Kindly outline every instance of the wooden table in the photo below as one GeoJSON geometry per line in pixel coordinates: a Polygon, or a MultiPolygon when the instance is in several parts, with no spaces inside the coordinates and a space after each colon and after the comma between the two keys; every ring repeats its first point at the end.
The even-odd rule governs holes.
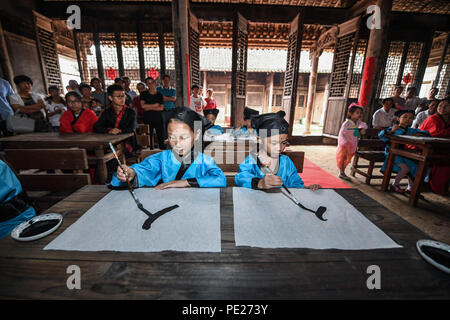
{"type": "Polygon", "coordinates": [[[409,199],[409,203],[414,206],[416,205],[420,194],[420,188],[423,182],[425,175],[427,166],[437,161],[440,163],[450,163],[450,139],[445,138],[427,137],[400,135],[386,135],[390,140],[390,149],[386,167],[382,184],[382,191],[387,191],[392,173],[395,157],[397,155],[410,159],[418,161],[418,167],[412,190],[409,199]],[[415,147],[415,149],[407,149],[403,147],[406,145],[410,145],[415,147]]]}
{"type": "MultiPolygon", "coordinates": [[[[78,134],[66,133],[63,134],[51,132],[47,133],[32,133],[13,136],[0,139],[0,144],[2,144],[4,149],[41,149],[64,148],[76,148],[85,149],[94,156],[88,156],[88,162],[92,165],[96,167],[98,173],[99,183],[104,184],[107,177],[107,172],[106,163],[114,157],[112,153],[108,151],[109,149],[108,145],[110,141],[115,146],[121,145],[125,140],[133,135],[133,133],[114,135],[107,134],[87,133],[78,134]]],[[[122,146],[118,147],[120,155],[122,146]]]]}
{"type": "Polygon", "coordinates": [[[38,241],[25,243],[18,242],[9,237],[0,240],[0,298],[51,299],[273,299],[376,299],[423,298],[427,299],[446,298],[450,296],[450,277],[425,262],[416,251],[415,244],[420,239],[429,239],[426,235],[359,191],[352,189],[336,189],[338,193],[345,198],[370,220],[404,248],[354,251],[297,249],[268,249],[244,247],[236,247],[234,239],[232,187],[221,189],[220,197],[222,253],[161,252],[157,253],[95,252],[63,251],[42,251],[45,246],[74,222],[93,205],[110,191],[104,186],[90,185],[84,187],[47,211],[65,214],[62,226],[53,234],[38,241]],[[81,290],[68,290],[66,284],[69,275],[66,271],[69,265],[78,265],[81,271],[81,290]],[[372,265],[380,266],[381,273],[381,290],[371,290],[367,288],[368,273],[367,268],[372,265]]]}

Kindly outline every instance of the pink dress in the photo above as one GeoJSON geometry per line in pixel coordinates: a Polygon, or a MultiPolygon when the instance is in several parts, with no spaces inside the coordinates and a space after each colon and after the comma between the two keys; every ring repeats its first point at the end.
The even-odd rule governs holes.
{"type": "Polygon", "coordinates": [[[367,129],[368,127],[366,123],[359,120],[355,123],[352,119],[345,119],[347,120],[343,123],[339,132],[338,141],[338,145],[336,157],[338,169],[344,169],[350,162],[356,151],[357,147],[358,140],[358,136],[355,136],[355,130],[360,129],[367,129]]]}

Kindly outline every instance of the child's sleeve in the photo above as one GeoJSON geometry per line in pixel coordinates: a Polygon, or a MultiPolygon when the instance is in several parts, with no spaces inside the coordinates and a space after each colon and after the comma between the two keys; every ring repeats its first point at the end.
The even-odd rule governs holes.
{"type": "Polygon", "coordinates": [[[340,131],[339,130],[338,140],[338,144],[341,146],[346,144],[348,139],[347,138],[349,124],[348,121],[345,121],[342,125],[340,131]]]}
{"type": "Polygon", "coordinates": [[[364,122],[360,121],[358,127],[360,129],[368,129],[368,125],[364,122]]]}
{"type": "MultiPolygon", "coordinates": [[[[130,167],[136,172],[136,175],[132,182],[135,187],[156,186],[162,178],[161,171],[161,157],[163,152],[147,157],[145,160],[138,164],[134,164],[130,167]]],[[[119,180],[116,173],[114,173],[112,178],[111,185],[116,186],[128,186],[128,184],[119,180]]]]}
{"type": "Polygon", "coordinates": [[[73,133],[73,129],[69,118],[70,111],[66,111],[61,117],[59,121],[60,121],[60,132],[63,133],[73,133]]]}
{"type": "Polygon", "coordinates": [[[94,124],[93,129],[95,133],[107,133],[110,128],[108,128],[107,124],[106,113],[104,112],[94,124]]]}
{"type": "Polygon", "coordinates": [[[205,156],[204,155],[203,159],[206,172],[203,176],[196,177],[199,187],[206,187],[204,188],[211,187],[211,188],[218,187],[227,187],[227,181],[225,175],[222,170],[218,167],[213,158],[205,156]]]}
{"type": "Polygon", "coordinates": [[[247,158],[244,162],[239,165],[239,170],[235,177],[235,185],[239,187],[243,187],[256,189],[257,182],[261,179],[264,179],[264,175],[259,175],[259,174],[256,170],[257,167],[255,163],[250,163],[247,158]]]}
{"type": "Polygon", "coordinates": [[[385,142],[389,141],[389,138],[384,136],[386,135],[385,134],[391,131],[392,129],[392,127],[389,127],[389,128],[381,130],[378,134],[379,139],[385,142]]]}

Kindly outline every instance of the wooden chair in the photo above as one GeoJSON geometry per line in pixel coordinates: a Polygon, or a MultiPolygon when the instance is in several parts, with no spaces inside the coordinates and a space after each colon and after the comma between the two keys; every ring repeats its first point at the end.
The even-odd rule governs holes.
{"type": "Polygon", "coordinates": [[[373,175],[373,168],[381,168],[385,158],[384,149],[386,144],[382,140],[378,139],[378,129],[371,128],[366,130],[366,134],[358,141],[358,145],[351,169],[351,174],[354,178],[357,173],[365,177],[365,183],[369,185],[372,179],[382,179],[384,175],[373,175]],[[369,165],[362,165],[358,163],[361,158],[369,161],[369,165]],[[367,168],[367,171],[360,170],[360,168],[367,168]]]}

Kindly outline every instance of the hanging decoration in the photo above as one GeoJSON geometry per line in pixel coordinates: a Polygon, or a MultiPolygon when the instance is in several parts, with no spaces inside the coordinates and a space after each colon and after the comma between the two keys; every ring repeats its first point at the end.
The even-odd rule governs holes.
{"type": "Polygon", "coordinates": [[[106,72],[106,76],[111,80],[113,80],[118,77],[118,73],[117,72],[114,68],[110,67],[106,72]]]}

